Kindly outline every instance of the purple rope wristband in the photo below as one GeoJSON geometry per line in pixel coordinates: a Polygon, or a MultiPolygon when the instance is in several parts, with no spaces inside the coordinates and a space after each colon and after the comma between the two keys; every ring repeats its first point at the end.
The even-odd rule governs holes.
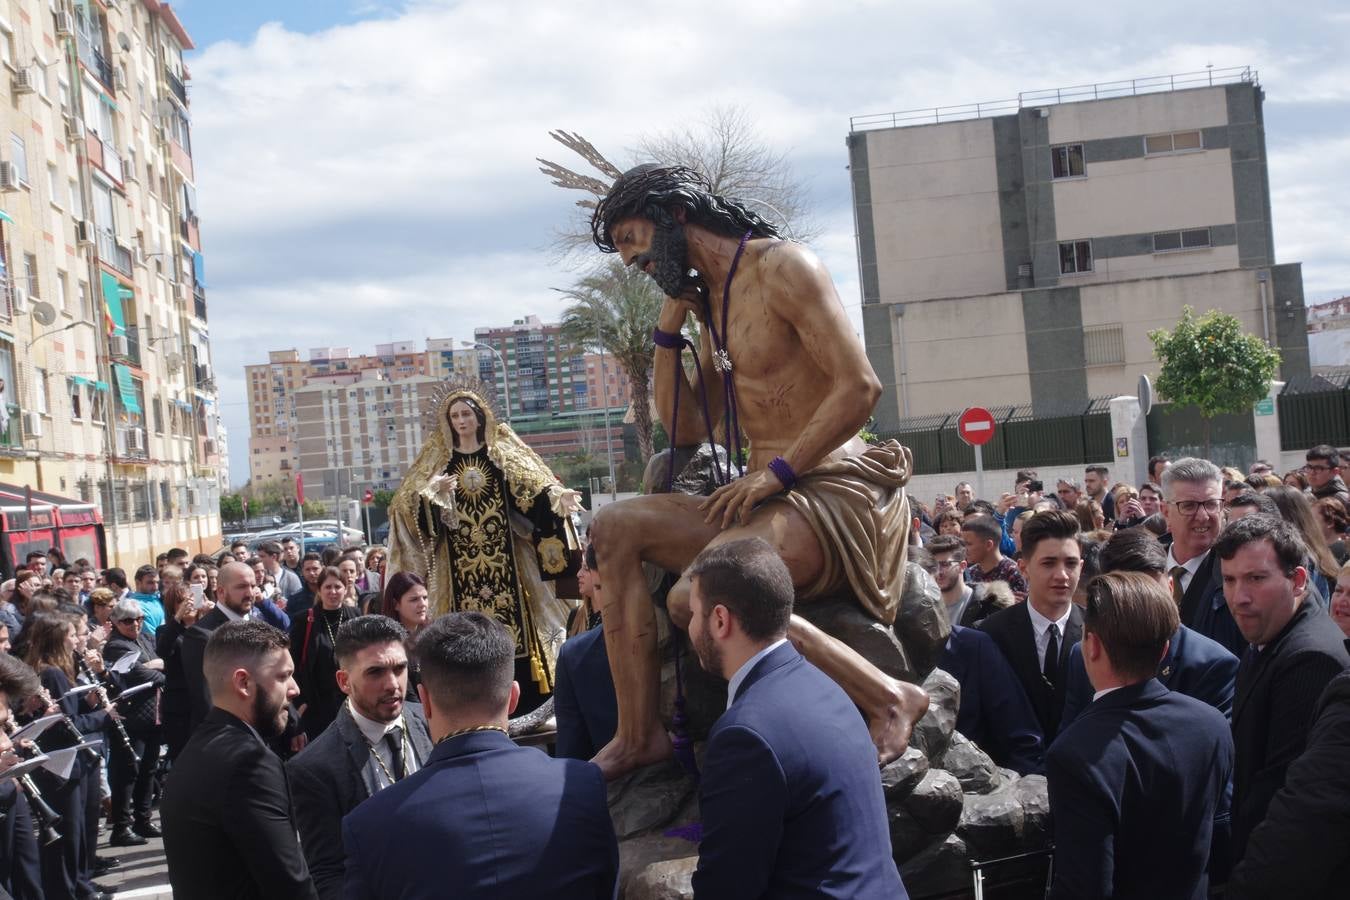
{"type": "Polygon", "coordinates": [[[684,342],[682,336],[678,333],[672,333],[664,331],[658,328],[653,328],[653,339],[656,346],[667,349],[680,350],[684,342]]]}
{"type": "Polygon", "coordinates": [[[781,456],[776,456],[768,464],[768,468],[778,479],[783,485],[784,490],[791,490],[799,478],[788,462],[781,456]]]}

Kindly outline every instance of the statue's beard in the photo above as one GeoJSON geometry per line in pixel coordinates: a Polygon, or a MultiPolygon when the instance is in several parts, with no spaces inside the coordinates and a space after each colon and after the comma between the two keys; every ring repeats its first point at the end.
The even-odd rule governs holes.
{"type": "Polygon", "coordinates": [[[657,224],[654,230],[650,249],[645,256],[652,264],[651,277],[668,297],[679,297],[692,280],[689,275],[688,246],[683,227],[680,223],[674,222],[668,225],[657,224]]]}

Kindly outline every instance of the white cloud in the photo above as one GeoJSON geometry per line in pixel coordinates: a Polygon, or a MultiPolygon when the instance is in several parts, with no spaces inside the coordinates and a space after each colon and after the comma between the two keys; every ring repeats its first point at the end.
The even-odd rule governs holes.
{"type": "Polygon", "coordinates": [[[281,347],[349,345],[358,352],[390,338],[455,337],[532,312],[548,318],[561,308],[548,289],[574,277],[548,252],[554,229],[570,216],[573,199],[536,172],[537,155],[575,164],[545,133],[554,127],[580,131],[619,164],[641,135],[693,122],[716,102],[749,108],[766,140],[785,148],[821,203],[816,217],[826,230],[816,245],[857,325],[858,283],[844,141],[851,115],[1017,97],[1019,91],[1249,63],[1262,69],[1269,125],[1279,104],[1312,112],[1288,114],[1286,131],[1270,138],[1277,246],[1281,259],[1303,259],[1309,285],[1350,284],[1350,261],[1337,240],[1350,226],[1334,199],[1346,196],[1347,78],[1320,30],[1343,28],[1339,20],[1277,22],[1257,40],[1240,24],[1247,15],[1270,21],[1263,5],[1237,3],[1230,34],[1206,12],[1172,5],[1116,11],[1082,7],[1066,20],[1025,19],[993,0],[936,5],[860,0],[823,5],[802,0],[612,4],[591,0],[562,4],[502,0],[372,3],[350,0],[343,11],[372,17],[307,35],[264,24],[249,42],[210,45],[192,60],[194,139],[208,268],[213,348],[239,481],[248,457],[242,369],[281,347]],[[1184,38],[1160,45],[1159,34],[1184,38]]]}

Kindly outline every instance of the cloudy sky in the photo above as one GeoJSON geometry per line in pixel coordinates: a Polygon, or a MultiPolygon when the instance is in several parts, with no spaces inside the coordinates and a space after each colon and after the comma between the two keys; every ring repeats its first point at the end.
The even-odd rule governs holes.
{"type": "Polygon", "coordinates": [[[1084,4],[764,0],[649,2],[485,0],[180,0],[174,5],[200,48],[190,56],[194,138],[213,345],[236,485],[248,477],[243,368],[273,349],[345,346],[368,353],[378,341],[470,336],[476,326],[501,324],[530,313],[556,319],[561,304],[550,290],[577,277],[549,248],[555,229],[567,223],[576,194],[555,189],[536,170],[535,156],[571,162],[546,133],[556,127],[581,132],[623,168],[641,136],[697,122],[717,103],[747,108],[765,140],[785,150],[809,190],[823,234],[816,244],[856,322],[859,299],[844,141],[853,115],[1012,98],[1022,91],[1232,66],[1254,66],[1265,89],[1277,258],[1303,262],[1306,292],[1311,301],[1350,293],[1350,64],[1350,10],[1332,3],[1255,4],[1084,4]]]}

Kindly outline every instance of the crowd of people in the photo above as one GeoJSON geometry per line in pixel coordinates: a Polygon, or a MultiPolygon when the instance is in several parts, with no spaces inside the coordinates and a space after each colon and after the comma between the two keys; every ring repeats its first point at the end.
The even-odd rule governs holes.
{"type": "MultiPolygon", "coordinates": [[[[173,889],[183,897],[436,897],[448,883],[470,897],[613,897],[619,852],[600,770],[586,761],[616,733],[617,711],[603,631],[595,546],[581,559],[578,603],[557,661],[553,757],[512,741],[507,724],[519,701],[515,637],[493,616],[465,609],[430,620],[427,584],[409,572],[387,572],[384,547],[305,553],[292,540],[234,545],[211,557],[174,549],[131,573],[37,551],[0,591],[0,887],[15,899],[107,897],[96,878],[119,861],[95,852],[104,818],[111,848],[139,846],[162,833],[173,889]],[[36,753],[67,762],[10,779],[36,753]],[[17,727],[46,720],[45,730],[10,740],[17,727]]],[[[1224,885],[1229,898],[1336,896],[1350,869],[1350,782],[1337,752],[1350,740],[1350,567],[1346,567],[1350,504],[1335,448],[1315,447],[1302,471],[1277,477],[1264,462],[1243,473],[1199,459],[1151,459],[1147,483],[1112,485],[1104,466],[1047,487],[1029,470],[992,503],[963,483],[929,507],[915,501],[909,560],[932,575],[951,628],[940,665],[962,685],[957,727],[1002,767],[1047,777],[1054,834],[1052,897],[1203,897],[1224,885]]],[[[701,830],[694,891],[698,897],[904,897],[890,847],[889,827],[868,726],[841,688],[804,660],[786,639],[794,592],[787,568],[768,544],[751,538],[708,547],[690,568],[690,643],[699,665],[728,681],[728,709],[710,733],[700,772],[701,830]]]]}

